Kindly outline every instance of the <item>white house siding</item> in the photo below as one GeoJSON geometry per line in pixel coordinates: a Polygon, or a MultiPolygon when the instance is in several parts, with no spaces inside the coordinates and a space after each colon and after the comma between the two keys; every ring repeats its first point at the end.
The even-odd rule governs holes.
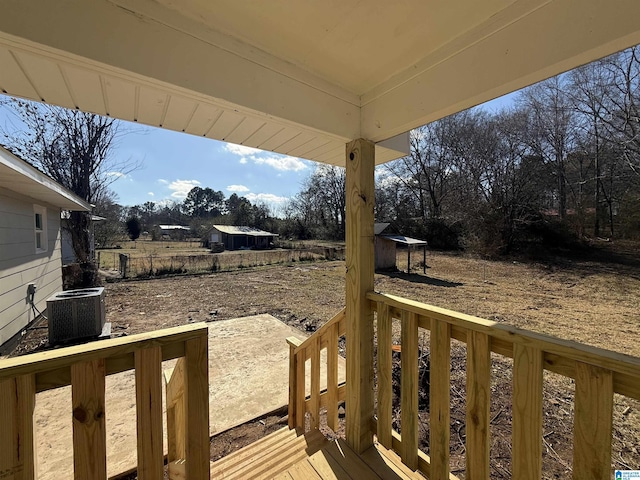
{"type": "Polygon", "coordinates": [[[35,317],[27,301],[27,287],[29,283],[35,283],[37,287],[35,301],[37,309],[43,312],[46,307],[46,299],[54,293],[62,289],[60,219],[60,208],[40,202],[10,191],[2,190],[0,194],[0,345],[8,340],[31,322],[35,317]],[[46,207],[47,252],[35,254],[34,213],[33,208],[34,204],[46,207]]]}

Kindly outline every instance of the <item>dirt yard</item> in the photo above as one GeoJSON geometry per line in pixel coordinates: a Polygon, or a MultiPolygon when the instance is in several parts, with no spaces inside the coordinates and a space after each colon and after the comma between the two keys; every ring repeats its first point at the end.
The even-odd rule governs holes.
{"type": "MultiPolygon", "coordinates": [[[[616,252],[594,252],[583,258],[548,258],[524,263],[518,260],[497,262],[439,253],[428,253],[426,276],[417,268],[410,273],[377,274],[375,289],[381,291],[532,330],[640,357],[640,256],[634,246],[616,246],[616,252]]],[[[320,262],[255,268],[232,272],[107,284],[107,314],[115,335],[130,334],[198,321],[211,321],[264,313],[268,313],[304,331],[313,331],[344,306],[344,281],[345,267],[343,262],[320,262]]],[[[570,475],[573,407],[573,383],[554,374],[545,374],[544,467],[545,478],[565,478],[570,475]]],[[[511,361],[494,356],[492,370],[491,444],[492,478],[510,478],[511,361]]],[[[640,469],[640,403],[615,396],[613,466],[622,469],[640,469]]],[[[452,428],[451,441],[453,474],[464,476],[464,377],[465,349],[454,341],[452,352],[452,428]]],[[[229,445],[239,446],[255,437],[255,431],[263,431],[264,420],[244,429],[226,438],[218,451],[212,441],[212,459],[228,451],[229,445]]],[[[20,354],[46,347],[46,329],[31,330],[15,353],[20,354]]],[[[428,412],[422,412],[422,448],[428,452],[428,412]]],[[[406,253],[398,254],[399,268],[406,268],[406,253]]],[[[267,419],[268,424],[280,424],[278,419],[267,419]]]]}

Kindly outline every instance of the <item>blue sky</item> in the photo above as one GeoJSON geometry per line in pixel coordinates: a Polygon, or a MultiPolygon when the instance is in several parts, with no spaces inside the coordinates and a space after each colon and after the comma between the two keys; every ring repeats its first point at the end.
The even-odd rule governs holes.
{"type": "MultiPolygon", "coordinates": [[[[186,134],[122,121],[121,132],[113,153],[115,162],[129,161],[141,164],[140,168],[125,175],[115,172],[107,172],[115,178],[110,188],[117,194],[119,203],[128,206],[142,204],[148,201],[161,205],[171,202],[181,202],[194,186],[222,191],[227,198],[234,193],[247,198],[254,203],[264,202],[271,207],[274,214],[278,214],[289,199],[299,192],[306,178],[312,173],[317,165],[313,162],[186,134]]],[[[489,111],[496,111],[511,104],[516,94],[511,94],[484,105],[489,111]]],[[[7,119],[7,113],[0,108],[0,123],[4,126],[7,119]]]]}
{"type": "Polygon", "coordinates": [[[114,153],[121,160],[129,159],[143,163],[141,168],[117,179],[110,187],[118,194],[121,205],[133,205],[151,201],[160,204],[170,201],[182,201],[194,186],[222,191],[227,198],[234,193],[246,197],[254,203],[263,202],[275,209],[281,208],[285,202],[299,191],[303,182],[314,169],[313,162],[186,134],[160,129],[125,123],[121,125],[124,132],[129,127],[130,131],[121,136],[114,153]]]}

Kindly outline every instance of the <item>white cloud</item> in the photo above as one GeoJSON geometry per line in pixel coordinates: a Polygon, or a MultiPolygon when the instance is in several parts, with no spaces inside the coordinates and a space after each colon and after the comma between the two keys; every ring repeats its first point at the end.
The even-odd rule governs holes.
{"type": "Polygon", "coordinates": [[[155,195],[154,192],[149,191],[147,194],[150,196],[154,196],[155,195]]]}
{"type": "Polygon", "coordinates": [[[106,175],[110,177],[125,178],[127,177],[127,175],[121,172],[115,171],[109,171],[111,172],[106,172],[106,175]]]}
{"type": "Polygon", "coordinates": [[[259,149],[254,148],[246,146],[229,143],[223,148],[230,153],[243,157],[246,156],[261,154],[266,152],[259,149]]]}
{"type": "Polygon", "coordinates": [[[170,182],[164,179],[157,179],[158,183],[166,185],[170,184],[168,183],[170,182]]]}
{"type": "Polygon", "coordinates": [[[250,193],[244,196],[251,202],[254,203],[281,204],[289,200],[288,197],[284,197],[278,196],[274,194],[264,193],[257,194],[253,193],[250,193]]]}
{"type": "Polygon", "coordinates": [[[281,171],[298,171],[305,170],[307,167],[305,163],[300,159],[288,156],[273,155],[265,157],[249,158],[257,164],[265,164],[281,171]]]}
{"type": "Polygon", "coordinates": [[[182,199],[186,197],[190,190],[195,187],[200,185],[200,182],[196,180],[178,180],[180,179],[168,183],[168,187],[172,192],[171,197],[176,198],[182,199]]]}
{"type": "Polygon", "coordinates": [[[306,164],[301,159],[289,156],[276,154],[245,146],[232,144],[227,144],[223,149],[232,154],[241,157],[239,161],[242,165],[250,161],[258,165],[266,165],[280,171],[300,171],[308,168],[306,164]]]}
{"type": "Polygon", "coordinates": [[[230,185],[226,187],[226,190],[230,192],[249,192],[250,190],[249,188],[243,185],[230,185]]]}

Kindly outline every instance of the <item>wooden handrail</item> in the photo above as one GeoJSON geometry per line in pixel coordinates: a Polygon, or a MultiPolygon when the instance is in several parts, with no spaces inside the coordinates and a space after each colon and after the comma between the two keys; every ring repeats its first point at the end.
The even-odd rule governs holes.
{"type": "Polygon", "coordinates": [[[512,472],[515,478],[540,478],[542,473],[542,433],[543,369],[576,379],[574,429],[574,478],[586,478],[597,472],[599,479],[610,475],[613,396],[615,392],[640,400],[640,358],[634,357],[528,331],[390,295],[370,291],[367,295],[377,313],[378,337],[378,415],[374,431],[383,445],[390,445],[400,453],[403,462],[436,479],[449,477],[449,436],[450,344],[452,338],[467,344],[466,459],[466,476],[470,478],[489,478],[489,419],[491,352],[513,358],[513,393],[512,472]],[[416,449],[415,429],[419,418],[415,408],[418,358],[417,327],[431,331],[430,434],[431,459],[416,449]],[[391,319],[400,320],[402,343],[402,437],[391,429],[391,319]]]}
{"type": "MultiPolygon", "coordinates": [[[[508,357],[513,358],[513,344],[538,348],[544,352],[544,369],[575,379],[575,366],[568,361],[585,363],[615,372],[614,379],[614,390],[618,393],[640,400],[640,364],[640,358],[534,332],[437,307],[388,294],[369,292],[366,297],[373,302],[372,308],[376,309],[379,302],[388,305],[393,314],[394,309],[416,313],[419,317],[419,328],[430,329],[430,320],[432,319],[448,323],[452,330],[452,338],[466,343],[466,331],[470,330],[487,334],[491,339],[491,351],[508,357]]],[[[393,318],[401,318],[395,314],[393,318]]]]}
{"type": "Polygon", "coordinates": [[[0,425],[0,452],[0,472],[20,473],[19,478],[35,479],[34,408],[36,392],[70,384],[72,391],[72,405],[68,410],[72,412],[74,467],[75,479],[85,478],[106,479],[105,376],[134,368],[136,379],[136,415],[138,427],[138,478],[160,478],[163,471],[161,361],[184,356],[184,417],[186,472],[187,478],[209,479],[208,356],[207,325],[200,323],[115,339],[68,347],[0,361],[0,425]]]}
{"type": "Polygon", "coordinates": [[[319,425],[320,407],[327,407],[327,426],[335,430],[338,424],[338,403],[345,399],[345,386],[338,383],[338,338],[344,334],[346,329],[346,310],[342,309],[329,321],[305,340],[301,341],[295,337],[286,338],[290,348],[289,383],[289,428],[299,428],[304,430],[306,413],[310,413],[310,429],[317,429],[319,425]],[[326,348],[327,352],[326,362],[327,372],[327,386],[326,391],[322,391],[320,385],[320,352],[326,348]],[[310,395],[306,394],[305,377],[306,379],[305,364],[307,359],[310,359],[310,395]]]}

